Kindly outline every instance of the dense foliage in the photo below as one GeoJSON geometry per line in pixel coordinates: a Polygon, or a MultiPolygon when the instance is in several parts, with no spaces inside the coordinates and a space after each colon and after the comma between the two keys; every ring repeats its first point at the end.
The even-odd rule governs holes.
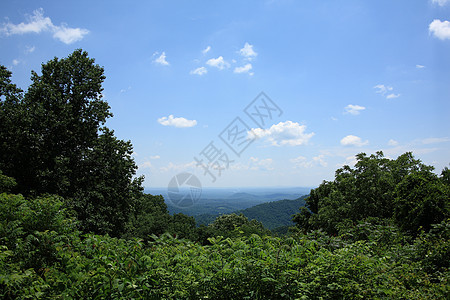
{"type": "Polygon", "coordinates": [[[5,299],[257,299],[446,299],[449,295],[450,219],[449,214],[450,172],[446,167],[439,177],[408,152],[394,160],[384,158],[382,152],[369,156],[359,154],[354,168],[347,166],[337,170],[335,181],[324,183],[312,191],[301,211],[293,220],[296,224],[289,236],[275,237],[258,221],[249,219],[243,214],[225,214],[218,217],[209,225],[196,227],[195,219],[180,213],[170,215],[162,196],[147,195],[142,192],[141,178],[133,178],[136,166],[131,156],[131,143],[119,140],[103,124],[110,115],[108,104],[101,99],[101,84],[104,79],[103,70],[78,49],[66,59],[55,59],[42,66],[42,75],[33,72],[31,88],[25,94],[10,81],[11,72],[0,66],[0,298],[5,299]]]}
{"type": "Polygon", "coordinates": [[[209,246],[183,239],[177,239],[167,233],[158,237],[154,235],[146,241],[139,239],[121,239],[90,234],[84,235],[74,229],[75,221],[67,210],[61,209],[62,202],[59,198],[51,197],[28,200],[22,196],[2,193],[0,197],[1,232],[0,261],[0,296],[4,299],[27,298],[81,298],[85,299],[102,298],[191,299],[291,299],[295,298],[310,299],[344,299],[367,298],[416,299],[443,299],[450,291],[448,265],[450,230],[449,221],[433,226],[433,230],[410,241],[394,227],[361,223],[352,231],[337,237],[330,237],[321,230],[286,238],[278,238],[257,235],[209,238],[209,246]]]}
{"type": "Polygon", "coordinates": [[[77,213],[83,230],[118,235],[124,230],[123,226],[132,207],[133,200],[138,197],[142,189],[140,178],[132,179],[137,167],[131,157],[132,149],[131,143],[119,140],[114,136],[114,132],[103,126],[107,118],[112,116],[109,105],[102,99],[102,84],[105,78],[103,68],[95,64],[94,60],[88,57],[87,52],[77,50],[64,59],[56,58],[42,65],[41,76],[32,71],[32,84],[25,94],[10,82],[11,73],[2,66],[0,74],[0,143],[2,151],[0,153],[0,169],[7,175],[14,178],[18,184],[15,191],[26,195],[35,196],[45,193],[55,194],[72,199],[71,204],[77,213]]]}
{"type": "Polygon", "coordinates": [[[294,217],[294,221],[299,229],[306,231],[313,229],[322,229],[331,234],[339,233],[339,228],[369,218],[383,220],[387,219],[392,220],[407,233],[415,235],[422,229],[429,230],[432,224],[436,224],[450,217],[450,185],[448,181],[448,169],[445,169],[440,177],[433,173],[433,167],[425,165],[413,157],[412,153],[406,153],[395,159],[384,158],[382,151],[368,157],[363,153],[356,155],[357,161],[354,168],[345,166],[337,170],[334,181],[324,182],[317,188],[311,191],[310,195],[306,200],[306,207],[301,207],[301,212],[294,217]]]}
{"type": "MultiPolygon", "coordinates": [[[[293,226],[292,217],[298,210],[298,208],[305,205],[305,199],[308,196],[303,196],[294,200],[284,200],[272,201],[260,204],[241,210],[235,212],[233,213],[242,214],[251,220],[256,220],[262,223],[265,228],[272,230],[277,230],[282,227],[286,227],[293,226]]],[[[194,216],[197,223],[206,225],[212,223],[221,214],[203,214],[194,216]]]]}

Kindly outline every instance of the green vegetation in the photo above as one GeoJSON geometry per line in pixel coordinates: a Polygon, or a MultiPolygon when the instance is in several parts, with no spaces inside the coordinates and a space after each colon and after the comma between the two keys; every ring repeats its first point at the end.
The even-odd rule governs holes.
{"type": "Polygon", "coordinates": [[[363,153],[357,155],[357,162],[354,168],[346,166],[337,170],[335,180],[331,182],[324,182],[316,189],[312,190],[310,196],[306,200],[306,207],[301,207],[301,212],[294,217],[294,221],[299,229],[306,231],[313,229],[322,229],[331,234],[338,234],[340,228],[346,228],[359,221],[368,219],[372,222],[383,222],[389,220],[393,222],[408,234],[415,236],[422,230],[428,231],[432,224],[437,224],[450,217],[450,211],[448,174],[449,170],[445,168],[440,177],[433,173],[433,167],[424,165],[413,157],[412,153],[406,153],[393,160],[385,158],[382,152],[378,152],[374,155],[367,156],[363,153]]]}
{"type": "MultiPolygon", "coordinates": [[[[298,212],[299,207],[304,206],[306,196],[303,196],[295,200],[281,200],[263,203],[241,210],[235,211],[236,214],[242,214],[250,220],[256,220],[262,223],[265,228],[276,231],[285,229],[286,233],[288,227],[294,225],[292,221],[292,216],[298,212]]],[[[211,223],[220,215],[208,214],[194,216],[197,223],[206,225],[211,223]]]]}
{"type": "MultiPolygon", "coordinates": [[[[195,227],[195,218],[181,214],[170,215],[162,196],[143,194],[142,178],[134,178],[136,166],[131,156],[131,144],[117,139],[102,123],[111,116],[108,105],[101,98],[101,84],[104,79],[103,70],[80,49],[65,59],[55,59],[43,65],[42,76],[33,73],[31,87],[25,95],[10,82],[11,73],[3,66],[0,70],[0,298],[5,299],[246,299],[446,299],[450,293],[449,273],[450,241],[450,175],[447,167],[439,176],[433,173],[433,169],[406,153],[393,160],[385,158],[381,152],[368,156],[359,154],[354,168],[347,166],[337,170],[334,182],[324,182],[305,199],[306,204],[293,219],[295,225],[285,237],[275,237],[258,221],[249,219],[243,214],[222,215],[207,226],[195,227]]],[[[274,209],[269,203],[254,210],[274,209]]]]}

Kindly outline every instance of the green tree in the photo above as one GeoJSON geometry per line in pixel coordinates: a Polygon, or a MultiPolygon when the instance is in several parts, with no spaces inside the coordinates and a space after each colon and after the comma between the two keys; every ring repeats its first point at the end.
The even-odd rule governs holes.
{"type": "Polygon", "coordinates": [[[421,227],[427,231],[430,229],[432,224],[437,224],[449,217],[450,217],[450,186],[445,184],[437,175],[431,172],[423,171],[416,171],[405,176],[401,182],[396,186],[395,193],[395,198],[394,217],[400,228],[413,234],[418,234],[417,230],[421,227]]]}
{"type": "Polygon", "coordinates": [[[12,178],[5,175],[4,176],[1,170],[0,171],[0,193],[8,192],[17,185],[16,181],[12,178]]]}
{"type": "Polygon", "coordinates": [[[271,234],[269,230],[265,229],[261,222],[254,220],[250,220],[241,213],[238,215],[234,213],[222,215],[216,218],[214,222],[209,225],[215,235],[218,235],[228,237],[233,237],[242,235],[249,236],[252,234],[257,234],[262,236],[271,234]]]}
{"type": "MultiPolygon", "coordinates": [[[[426,174],[426,176],[435,178],[442,186],[444,179],[438,180],[436,176],[432,175],[433,167],[425,165],[413,157],[412,153],[406,153],[393,160],[385,158],[382,152],[378,152],[369,156],[364,153],[356,155],[357,162],[354,168],[346,165],[336,171],[334,181],[324,182],[317,188],[311,191],[310,195],[306,200],[306,208],[302,208],[300,212],[293,219],[297,227],[305,231],[316,229],[323,229],[329,233],[337,234],[339,224],[355,224],[359,221],[369,218],[388,219],[393,217],[393,212],[397,209],[399,217],[404,215],[411,203],[415,197],[421,197],[419,191],[419,181],[413,181],[406,179],[413,174],[426,174]],[[401,193],[396,189],[398,185],[408,185],[404,180],[412,185],[400,190],[405,192],[401,193]],[[417,188],[413,195],[406,195],[407,190],[414,191],[413,187],[417,188]],[[403,209],[396,207],[402,203],[403,209]]],[[[443,200],[436,200],[436,202],[427,202],[436,204],[435,213],[441,213],[423,220],[422,224],[433,222],[439,223],[442,219],[443,200]]],[[[430,188],[424,193],[431,192],[436,195],[435,190],[430,188]]]]}
{"type": "Polygon", "coordinates": [[[18,184],[16,191],[28,196],[36,196],[44,193],[57,194],[65,198],[72,198],[71,204],[78,214],[82,230],[115,235],[121,234],[135,201],[142,193],[141,178],[133,178],[137,168],[131,156],[132,150],[131,143],[119,140],[114,135],[113,131],[103,127],[106,120],[112,116],[109,105],[102,98],[102,84],[105,78],[103,69],[82,50],[76,50],[66,58],[61,59],[55,58],[42,66],[41,75],[32,71],[32,84],[22,99],[21,92],[9,81],[11,73],[2,67],[0,75],[0,91],[2,96],[0,110],[0,144],[2,148],[0,159],[0,169],[7,175],[16,179],[18,184]]]}
{"type": "Polygon", "coordinates": [[[155,195],[145,194],[137,199],[134,206],[126,227],[126,232],[125,237],[130,238],[141,238],[146,240],[153,234],[160,235],[167,231],[171,217],[168,212],[163,196],[159,195],[155,195]]]}

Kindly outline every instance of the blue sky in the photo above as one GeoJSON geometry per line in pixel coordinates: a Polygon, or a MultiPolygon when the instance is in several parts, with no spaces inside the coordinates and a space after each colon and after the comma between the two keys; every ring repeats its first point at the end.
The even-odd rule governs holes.
{"type": "Polygon", "coordinates": [[[437,173],[450,163],[450,0],[384,1],[273,1],[143,1],[139,2],[103,1],[2,1],[0,5],[0,62],[13,72],[13,81],[25,90],[30,83],[30,70],[40,70],[40,64],[56,57],[65,57],[78,48],[85,50],[105,69],[104,98],[110,104],[114,117],[107,122],[119,138],[133,141],[138,174],[146,176],[145,187],[165,187],[173,176],[181,172],[195,173],[204,186],[217,187],[259,186],[317,186],[324,180],[333,180],[335,170],[343,164],[354,164],[354,155],[361,152],[369,154],[382,149],[386,156],[394,158],[407,151],[412,151],[416,157],[436,167],[437,173]],[[278,107],[261,127],[243,111],[261,92],[265,92],[266,109],[257,102],[253,103],[268,115],[267,107],[278,107]],[[245,147],[238,155],[233,151],[232,130],[238,128],[245,147]]]}

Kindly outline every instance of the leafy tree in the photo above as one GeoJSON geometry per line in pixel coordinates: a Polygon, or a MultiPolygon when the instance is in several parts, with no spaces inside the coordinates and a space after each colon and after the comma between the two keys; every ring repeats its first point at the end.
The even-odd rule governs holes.
{"type": "Polygon", "coordinates": [[[189,239],[194,241],[197,240],[196,222],[194,217],[190,216],[180,213],[172,215],[168,227],[168,232],[180,238],[184,238],[189,239]]]}
{"type": "Polygon", "coordinates": [[[17,185],[16,181],[12,178],[3,174],[1,170],[0,171],[0,193],[8,192],[17,185]]]}
{"type": "Polygon", "coordinates": [[[418,229],[421,227],[427,231],[431,228],[431,224],[435,224],[439,223],[446,218],[450,216],[450,186],[433,173],[425,171],[416,171],[405,176],[401,182],[396,186],[395,193],[395,197],[394,217],[400,228],[413,234],[416,234],[418,229]]]}
{"type": "Polygon", "coordinates": [[[167,231],[171,217],[168,212],[164,199],[161,195],[155,196],[149,194],[145,194],[136,200],[136,201],[126,227],[126,232],[125,237],[130,238],[141,238],[147,240],[151,234],[160,235],[167,231]]]}
{"type": "Polygon", "coordinates": [[[405,230],[412,218],[416,220],[413,226],[428,224],[427,229],[431,223],[438,223],[448,214],[448,210],[445,206],[445,190],[443,186],[443,179],[439,181],[433,172],[433,167],[425,165],[413,157],[412,153],[406,153],[393,160],[385,158],[382,152],[378,152],[369,156],[363,153],[356,155],[357,161],[354,168],[345,166],[337,170],[334,181],[324,182],[317,188],[311,191],[310,195],[306,200],[306,208],[301,208],[300,213],[295,216],[293,220],[300,229],[305,231],[322,228],[329,233],[338,234],[338,224],[354,224],[369,217],[384,219],[393,217],[393,212],[397,211],[398,221],[405,223],[405,230]],[[402,218],[407,215],[409,210],[416,206],[415,197],[424,198],[427,192],[430,197],[439,197],[432,201],[424,200],[428,204],[414,210],[421,216],[413,217],[407,220],[402,218]],[[428,186],[426,190],[421,191],[422,183],[418,180],[411,180],[421,174],[430,180],[434,178],[433,187],[428,186]],[[427,213],[435,214],[433,216],[425,217],[427,213]]]}
{"type": "Polygon", "coordinates": [[[261,222],[254,220],[250,220],[242,214],[242,213],[238,215],[234,213],[232,214],[228,214],[217,217],[213,223],[208,226],[213,230],[214,234],[217,235],[228,237],[238,236],[243,235],[250,236],[251,234],[266,235],[270,234],[269,230],[265,229],[261,222]]]}
{"type": "Polygon", "coordinates": [[[11,73],[3,67],[0,70],[0,105],[0,144],[2,148],[0,156],[0,168],[6,175],[16,178],[18,185],[15,191],[27,195],[36,196],[44,193],[57,194],[65,198],[71,198],[73,207],[77,212],[82,230],[118,235],[123,232],[125,223],[136,199],[142,194],[142,178],[133,178],[137,168],[131,156],[132,150],[131,143],[119,140],[114,135],[113,131],[103,127],[107,119],[112,116],[109,105],[102,98],[102,84],[105,78],[103,69],[82,50],[76,50],[66,58],[61,59],[55,58],[42,66],[41,75],[32,71],[32,83],[25,95],[10,82],[11,73]]]}

